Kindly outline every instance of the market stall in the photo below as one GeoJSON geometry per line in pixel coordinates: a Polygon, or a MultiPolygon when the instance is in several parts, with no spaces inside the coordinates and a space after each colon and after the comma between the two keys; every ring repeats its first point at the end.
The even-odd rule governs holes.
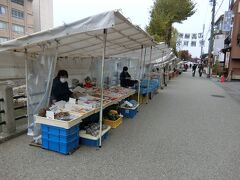
{"type": "MultiPolygon", "coordinates": [[[[164,43],[160,43],[156,46],[151,48],[144,49],[144,57],[143,62],[141,62],[140,74],[139,78],[141,81],[141,86],[139,86],[139,90],[140,98],[138,95],[138,101],[142,103],[147,102],[148,100],[148,94],[152,93],[157,90],[160,85],[161,87],[162,78],[161,74],[162,74],[161,68],[159,68],[159,72],[158,73],[152,72],[154,68],[153,65],[154,62],[158,61],[158,63],[163,60],[164,60],[171,54],[172,50],[164,43]]],[[[134,61],[135,59],[139,59],[139,56],[141,53],[140,49],[135,51],[133,51],[126,53],[120,54],[116,56],[113,57],[118,58],[128,58],[126,59],[131,61],[130,62],[134,61]]],[[[136,95],[135,98],[136,100],[136,95]]]]}
{"type": "MultiPolygon", "coordinates": [[[[38,114],[40,109],[45,108],[49,105],[50,95],[52,84],[52,80],[54,76],[57,62],[58,60],[63,59],[70,60],[74,58],[82,59],[82,61],[101,60],[101,66],[100,70],[101,74],[100,79],[100,88],[98,92],[100,95],[98,111],[100,112],[99,127],[99,133],[98,137],[99,141],[99,145],[101,148],[102,136],[102,130],[103,110],[108,102],[104,97],[104,73],[105,59],[112,56],[135,50],[141,49],[141,63],[143,60],[143,49],[149,47],[157,45],[150,36],[140,28],[134,25],[118,11],[110,11],[98,15],[92,16],[70,24],[66,24],[62,26],[13,40],[0,44],[0,53],[5,52],[13,53],[12,52],[25,54],[28,103],[28,134],[33,136],[35,141],[39,141],[40,128],[36,123],[35,115],[38,114]]],[[[70,121],[79,122],[83,118],[70,113],[68,116],[73,116],[70,121]]],[[[55,114],[49,113],[48,116],[55,120],[55,114]]],[[[67,120],[66,124],[75,128],[75,122],[70,125],[67,120]]],[[[48,117],[46,121],[51,122],[48,117]]]]}

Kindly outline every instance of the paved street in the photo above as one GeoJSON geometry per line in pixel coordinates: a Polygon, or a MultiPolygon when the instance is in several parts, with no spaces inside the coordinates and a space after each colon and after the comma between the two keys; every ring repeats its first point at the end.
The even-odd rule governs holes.
{"type": "Polygon", "coordinates": [[[25,179],[23,180],[41,179],[72,180],[81,179],[85,180],[96,179],[143,180],[147,179],[158,180],[240,180],[240,104],[214,82],[196,77],[192,78],[190,73],[185,73],[178,78],[171,81],[168,86],[147,105],[143,106],[137,116],[134,120],[125,120],[123,124],[116,130],[112,130],[108,140],[104,142],[101,150],[84,146],[70,156],[65,156],[38,148],[27,146],[31,139],[24,135],[0,145],[0,179],[3,180],[25,179]]]}
{"type": "Polygon", "coordinates": [[[215,79],[213,79],[214,82],[220,86],[233,98],[240,103],[240,81],[235,81],[227,82],[227,81],[223,83],[220,83],[219,80],[215,79]]]}

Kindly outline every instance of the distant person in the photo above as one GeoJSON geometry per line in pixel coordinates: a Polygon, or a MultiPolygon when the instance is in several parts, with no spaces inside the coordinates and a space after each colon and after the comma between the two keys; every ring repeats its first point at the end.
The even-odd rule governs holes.
{"type": "Polygon", "coordinates": [[[194,64],[192,67],[192,76],[194,77],[196,72],[197,66],[197,64],[194,64]]]}
{"type": "Polygon", "coordinates": [[[90,77],[88,76],[83,80],[85,81],[84,84],[84,88],[92,88],[94,85],[90,77]]]}
{"type": "Polygon", "coordinates": [[[186,72],[188,69],[188,65],[186,64],[184,64],[184,68],[186,72]]]}
{"type": "Polygon", "coordinates": [[[204,64],[199,64],[198,67],[199,77],[201,77],[203,72],[203,68],[204,70],[203,65],[204,64]]]}
{"type": "Polygon", "coordinates": [[[124,66],[126,67],[123,67],[123,70],[120,75],[120,84],[121,86],[126,88],[131,87],[132,87],[139,82],[137,80],[133,80],[132,81],[131,76],[128,72],[128,67],[124,66]]]}
{"type": "Polygon", "coordinates": [[[190,68],[192,68],[192,64],[190,64],[190,68]]]}

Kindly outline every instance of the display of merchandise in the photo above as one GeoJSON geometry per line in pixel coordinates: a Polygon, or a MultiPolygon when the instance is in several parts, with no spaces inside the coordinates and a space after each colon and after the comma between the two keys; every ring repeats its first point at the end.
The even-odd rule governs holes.
{"type": "Polygon", "coordinates": [[[135,100],[131,100],[129,101],[124,101],[124,103],[120,106],[123,108],[134,108],[138,106],[138,104],[135,100]]]}
{"type": "Polygon", "coordinates": [[[120,116],[116,110],[110,110],[108,113],[108,118],[107,116],[108,120],[110,120],[115,121],[119,119],[120,117],[120,116]]]}
{"type": "Polygon", "coordinates": [[[74,116],[71,116],[69,112],[61,112],[54,114],[54,119],[66,121],[70,121],[70,120],[74,119],[74,116]]]}
{"type": "Polygon", "coordinates": [[[50,108],[46,109],[41,109],[38,114],[41,117],[47,117],[48,119],[53,119],[65,121],[69,121],[76,118],[76,116],[72,115],[68,112],[67,111],[63,111],[59,109],[57,109],[57,111],[55,106],[55,111],[52,111],[50,108]],[[54,117],[50,118],[48,115],[48,112],[52,112],[53,116],[54,117]]]}
{"type": "Polygon", "coordinates": [[[68,110],[69,111],[78,113],[83,114],[87,113],[93,110],[93,108],[91,108],[84,106],[76,104],[67,103],[65,106],[65,110],[68,110]]]}
{"type": "MultiPolygon", "coordinates": [[[[86,134],[89,134],[95,137],[99,136],[100,127],[99,123],[93,123],[86,125],[84,128],[85,131],[86,129],[86,134]]],[[[102,127],[102,129],[103,131],[107,129],[108,127],[108,126],[103,124],[102,127]]]]}

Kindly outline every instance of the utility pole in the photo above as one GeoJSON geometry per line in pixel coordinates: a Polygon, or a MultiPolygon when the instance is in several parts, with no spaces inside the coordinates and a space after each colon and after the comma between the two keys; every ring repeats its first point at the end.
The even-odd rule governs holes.
{"type": "Polygon", "coordinates": [[[209,1],[213,3],[212,12],[211,30],[210,40],[209,44],[208,57],[208,73],[207,77],[210,78],[211,76],[211,68],[213,61],[213,57],[212,53],[213,49],[214,37],[214,31],[215,17],[216,1],[217,0],[211,0],[209,1]]]}

